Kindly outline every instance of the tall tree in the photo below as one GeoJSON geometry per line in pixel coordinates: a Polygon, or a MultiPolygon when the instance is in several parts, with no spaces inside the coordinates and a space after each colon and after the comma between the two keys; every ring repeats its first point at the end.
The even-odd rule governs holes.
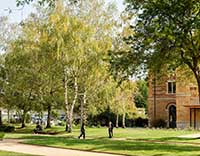
{"type": "MultiPolygon", "coordinates": [[[[67,46],[63,46],[65,44],[66,40],[62,33],[61,35],[63,39],[59,44],[61,46],[61,49],[57,49],[61,52],[65,49],[71,48],[67,51],[69,52],[63,51],[64,56],[61,58],[65,58],[64,60],[68,62],[68,65],[65,66],[65,83],[68,78],[73,77],[74,91],[74,98],[70,109],[68,104],[66,108],[67,112],[69,121],[68,122],[69,127],[71,127],[72,117],[74,105],[78,98],[78,94],[79,90],[84,94],[82,101],[86,102],[86,99],[88,95],[88,82],[91,82],[91,78],[95,71],[99,69],[101,63],[103,66],[103,58],[105,58],[106,53],[111,46],[111,37],[109,33],[113,27],[113,22],[111,22],[110,17],[111,15],[104,11],[103,10],[104,5],[103,1],[96,2],[89,0],[86,1],[81,1],[78,5],[73,7],[69,6],[66,9],[70,16],[76,19],[76,23],[72,23],[71,27],[73,27],[68,29],[75,34],[72,37],[72,42],[68,40],[66,44],[67,46]],[[102,18],[101,22],[98,22],[97,17],[101,17],[102,18]],[[83,10],[87,7],[87,11],[83,10]],[[76,24],[80,24],[78,28],[76,24]]],[[[65,96],[68,96],[67,92],[65,92],[65,96]]],[[[66,103],[70,102],[66,99],[65,97],[66,103]]],[[[66,82],[65,84],[66,88],[67,88],[66,82]]],[[[112,9],[108,9],[109,11],[112,9]]]]}
{"type": "MultiPolygon", "coordinates": [[[[28,52],[24,49],[23,50],[20,48],[24,48],[23,44],[22,42],[15,42],[13,49],[12,48],[13,51],[9,53],[10,54],[6,56],[6,59],[5,66],[8,72],[7,73],[8,77],[7,78],[7,82],[11,87],[12,89],[10,90],[12,95],[13,95],[12,102],[9,104],[15,105],[15,108],[19,110],[21,113],[21,124],[22,122],[21,128],[25,127],[25,121],[27,113],[32,109],[36,95],[37,95],[36,89],[37,85],[37,77],[36,72],[37,68],[32,61],[30,53],[25,53],[28,52]]],[[[4,95],[7,96],[9,95],[4,95]]]]}
{"type": "MultiPolygon", "coordinates": [[[[30,28],[33,28],[26,31],[27,35],[27,41],[29,38],[29,40],[34,46],[32,47],[37,47],[36,55],[37,59],[36,63],[39,69],[37,75],[39,79],[38,90],[40,103],[42,104],[43,110],[47,110],[48,114],[47,119],[47,123],[46,128],[50,128],[51,127],[50,122],[51,117],[52,109],[56,108],[60,108],[58,102],[60,98],[61,94],[63,85],[62,84],[62,64],[58,62],[57,57],[55,40],[53,31],[48,31],[50,30],[50,26],[47,19],[48,15],[47,11],[46,13],[44,13],[41,18],[40,13],[36,15],[32,15],[25,24],[30,28]],[[38,39],[35,41],[36,37],[38,39]]],[[[31,48],[30,51],[34,52],[34,48],[31,48]]]]}
{"type": "MultiPolygon", "coordinates": [[[[63,75],[65,103],[66,117],[67,117],[66,126],[66,130],[71,133],[72,129],[72,125],[74,108],[79,101],[77,100],[81,97],[81,102],[85,107],[88,102],[92,105],[92,101],[96,103],[97,99],[96,98],[103,87],[103,83],[105,79],[105,69],[102,68],[108,65],[102,60],[106,58],[108,49],[110,49],[112,44],[113,28],[114,24],[112,8],[114,6],[105,6],[104,1],[95,1],[89,0],[85,1],[81,1],[75,5],[69,5],[65,8],[62,1],[56,1],[54,11],[49,13],[44,21],[43,29],[38,30],[37,26],[32,27],[34,40],[30,41],[33,45],[37,45],[38,51],[49,53],[54,59],[54,63],[57,63],[61,65],[63,69],[63,75]],[[93,86],[100,87],[97,89],[93,86]],[[99,79],[99,83],[95,81],[99,79]]],[[[33,22],[42,22],[37,20],[33,22]]]]}
{"type": "Polygon", "coordinates": [[[129,75],[135,74],[135,69],[139,69],[144,71],[146,69],[151,69],[154,73],[162,71],[160,69],[175,68],[181,65],[187,65],[188,67],[193,73],[198,85],[198,91],[200,96],[200,39],[199,40],[200,32],[200,23],[199,25],[200,17],[200,1],[192,0],[166,0],[168,1],[162,0],[149,1],[147,0],[141,1],[137,0],[133,1],[129,0],[126,0],[127,4],[127,11],[131,14],[129,14],[133,21],[131,27],[134,31],[133,35],[129,36],[125,41],[130,45],[132,49],[124,55],[118,53],[115,58],[118,56],[118,61],[121,60],[128,62],[121,69],[126,69],[124,73],[126,73],[132,69],[132,72],[129,72],[129,75]]]}
{"type": "Polygon", "coordinates": [[[124,55],[123,59],[127,61],[129,66],[134,68],[141,67],[146,67],[154,72],[160,72],[161,68],[162,70],[164,64],[165,68],[175,68],[180,65],[187,65],[188,67],[193,73],[198,85],[199,96],[200,94],[200,52],[199,53],[200,45],[200,23],[199,25],[200,17],[200,1],[192,0],[168,0],[166,1],[162,0],[150,1],[146,0],[142,1],[137,0],[135,1],[127,0],[127,8],[128,12],[132,15],[133,24],[131,26],[135,33],[126,40],[126,41],[132,48],[125,57],[124,55]],[[130,57],[128,59],[127,55],[130,57]]]}
{"type": "Polygon", "coordinates": [[[136,87],[134,83],[130,81],[125,81],[121,83],[121,84],[117,89],[113,97],[113,101],[111,106],[111,110],[113,110],[113,112],[117,114],[116,123],[116,128],[118,125],[118,116],[121,115],[122,115],[122,127],[124,128],[126,127],[125,123],[126,115],[135,113],[136,109],[135,110],[135,105],[133,99],[133,93],[136,87]]]}

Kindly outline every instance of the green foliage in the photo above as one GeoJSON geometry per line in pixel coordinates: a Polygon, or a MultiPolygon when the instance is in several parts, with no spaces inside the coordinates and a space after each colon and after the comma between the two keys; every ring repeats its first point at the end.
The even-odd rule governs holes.
{"type": "Polygon", "coordinates": [[[15,131],[15,127],[13,126],[7,125],[4,125],[0,126],[0,132],[14,132],[15,131]]]}
{"type": "Polygon", "coordinates": [[[19,31],[16,38],[9,43],[9,48],[7,48],[3,64],[5,75],[2,68],[1,74],[5,76],[6,81],[1,84],[5,95],[2,101],[7,109],[14,109],[20,112],[22,116],[22,122],[24,122],[28,112],[33,111],[39,112],[46,111],[52,114],[52,110],[61,109],[67,104],[71,110],[66,114],[73,114],[73,109],[79,113],[81,104],[85,101],[84,109],[86,117],[89,114],[96,114],[103,111],[110,103],[110,97],[115,91],[114,83],[107,70],[109,64],[105,61],[108,57],[108,51],[112,46],[112,41],[115,31],[114,5],[106,5],[105,0],[95,1],[91,0],[81,1],[66,1],[44,0],[35,1],[33,0],[16,0],[18,6],[22,6],[34,2],[39,3],[38,13],[32,14],[20,26],[19,31]],[[50,10],[45,8],[46,4],[49,5],[50,10]],[[67,88],[63,87],[66,80],[67,88]],[[67,94],[67,97],[63,96],[67,94]]]}
{"type": "Polygon", "coordinates": [[[143,118],[139,117],[135,119],[134,118],[135,124],[135,126],[138,127],[147,127],[148,125],[148,119],[147,118],[143,118]]]}
{"type": "Polygon", "coordinates": [[[116,87],[114,94],[112,97],[112,102],[110,106],[111,110],[115,113],[121,115],[125,113],[130,114],[128,115],[134,114],[136,110],[133,99],[133,93],[136,88],[135,84],[131,81],[124,81],[121,85],[117,87],[117,82],[114,87],[116,87]]]}
{"type": "Polygon", "coordinates": [[[195,52],[198,48],[198,42],[199,42],[197,37],[199,33],[199,24],[200,15],[198,14],[199,10],[200,2],[193,0],[181,0],[177,2],[176,0],[169,1],[157,0],[153,2],[151,1],[136,1],[132,2],[127,0],[128,4],[129,4],[127,8],[130,12],[135,14],[138,19],[133,27],[135,34],[128,39],[133,46],[133,53],[139,52],[146,57],[145,61],[148,61],[148,65],[153,68],[154,66],[158,70],[165,63],[169,63],[173,66],[175,60],[178,64],[178,65],[182,62],[186,63],[182,56],[180,57],[182,52],[184,56],[191,57],[191,55],[197,53],[195,52]],[[189,53],[188,48],[192,48],[189,53]]]}
{"type": "Polygon", "coordinates": [[[26,116],[25,122],[27,123],[31,123],[31,114],[29,112],[26,116]]]}
{"type": "Polygon", "coordinates": [[[112,53],[111,63],[112,63],[118,73],[124,77],[128,77],[138,73],[147,71],[160,72],[165,72],[169,69],[174,69],[178,66],[185,64],[193,71],[193,73],[197,79],[199,85],[199,75],[196,73],[199,73],[200,55],[199,51],[200,43],[199,37],[200,31],[200,23],[199,25],[200,17],[199,11],[200,5],[200,1],[192,0],[157,0],[153,1],[145,0],[139,1],[141,0],[126,0],[127,4],[127,9],[126,9],[129,14],[129,18],[133,21],[130,27],[134,32],[123,40],[131,47],[131,50],[123,52],[117,51],[116,53],[112,53]]]}
{"type": "Polygon", "coordinates": [[[143,80],[140,80],[136,82],[137,86],[137,89],[135,94],[134,97],[135,106],[138,108],[147,108],[147,82],[143,80]]]}

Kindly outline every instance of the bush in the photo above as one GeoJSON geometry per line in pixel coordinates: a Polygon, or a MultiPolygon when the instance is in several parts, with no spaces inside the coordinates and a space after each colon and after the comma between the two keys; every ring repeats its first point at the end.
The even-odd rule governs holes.
{"type": "Polygon", "coordinates": [[[3,125],[1,126],[0,127],[0,132],[14,132],[15,128],[14,126],[7,125],[3,125]]]}
{"type": "Polygon", "coordinates": [[[0,133],[0,140],[2,140],[5,134],[4,133],[0,133]]]}
{"type": "Polygon", "coordinates": [[[11,118],[10,121],[11,124],[20,124],[21,122],[21,120],[19,119],[11,118]]]}
{"type": "Polygon", "coordinates": [[[138,118],[136,118],[135,121],[135,126],[138,127],[147,127],[148,125],[148,119],[144,118],[146,119],[144,119],[140,117],[138,118]]]}
{"type": "Polygon", "coordinates": [[[6,126],[4,132],[14,132],[15,128],[14,126],[6,126]]]}
{"type": "Polygon", "coordinates": [[[162,128],[168,127],[167,126],[167,124],[165,120],[161,119],[156,119],[158,120],[154,120],[152,124],[153,127],[162,128]]]}
{"type": "Polygon", "coordinates": [[[65,126],[66,122],[64,121],[59,121],[58,124],[58,126],[65,126]]]}
{"type": "Polygon", "coordinates": [[[98,128],[101,128],[101,125],[99,124],[98,123],[96,127],[98,128]]]}

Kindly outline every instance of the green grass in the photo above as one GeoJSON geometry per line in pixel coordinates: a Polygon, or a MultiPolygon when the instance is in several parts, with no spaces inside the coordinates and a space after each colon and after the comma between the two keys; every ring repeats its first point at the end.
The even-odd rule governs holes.
{"type": "Polygon", "coordinates": [[[34,156],[32,155],[19,153],[10,152],[4,151],[0,151],[0,156],[34,156]]]}
{"type": "Polygon", "coordinates": [[[0,139],[1,141],[4,137],[6,135],[2,132],[0,132],[0,139]]]}
{"type": "Polygon", "coordinates": [[[106,152],[122,154],[142,156],[146,156],[165,155],[175,155],[173,156],[192,155],[190,156],[200,155],[200,151],[199,147],[195,146],[185,145],[177,145],[163,144],[147,142],[127,141],[114,140],[104,139],[95,139],[81,140],[69,138],[65,138],[61,137],[55,138],[51,137],[51,138],[40,140],[31,140],[26,143],[28,143],[33,144],[46,145],[50,146],[68,148],[73,149],[79,149],[91,151],[95,151],[106,152]]]}
{"type": "Polygon", "coordinates": [[[48,146],[59,147],[73,149],[77,149],[90,151],[107,152],[121,154],[125,154],[133,156],[172,156],[170,155],[179,156],[185,155],[190,156],[200,156],[200,139],[181,139],[176,136],[188,134],[193,134],[200,133],[199,131],[176,130],[156,129],[158,130],[152,129],[131,128],[123,129],[114,129],[114,138],[109,140],[107,132],[107,128],[86,128],[86,140],[82,140],[77,139],[79,133],[79,129],[74,129],[73,133],[68,134],[64,132],[64,127],[54,127],[53,130],[59,132],[59,135],[52,136],[38,135],[27,133],[29,128],[24,129],[22,134],[22,130],[19,130],[14,133],[6,134],[5,138],[12,138],[27,139],[24,143],[41,145],[48,146]]]}

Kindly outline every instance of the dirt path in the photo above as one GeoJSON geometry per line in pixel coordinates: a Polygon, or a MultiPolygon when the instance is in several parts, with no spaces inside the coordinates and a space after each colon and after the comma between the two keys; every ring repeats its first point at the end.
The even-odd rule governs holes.
{"type": "Polygon", "coordinates": [[[7,140],[7,139],[3,141],[0,141],[0,150],[7,151],[9,151],[23,153],[35,155],[52,156],[118,156],[120,155],[109,154],[93,152],[82,151],[76,150],[72,150],[59,148],[47,147],[42,146],[28,145],[23,144],[19,143],[19,140],[13,140],[11,139],[7,140]]]}

